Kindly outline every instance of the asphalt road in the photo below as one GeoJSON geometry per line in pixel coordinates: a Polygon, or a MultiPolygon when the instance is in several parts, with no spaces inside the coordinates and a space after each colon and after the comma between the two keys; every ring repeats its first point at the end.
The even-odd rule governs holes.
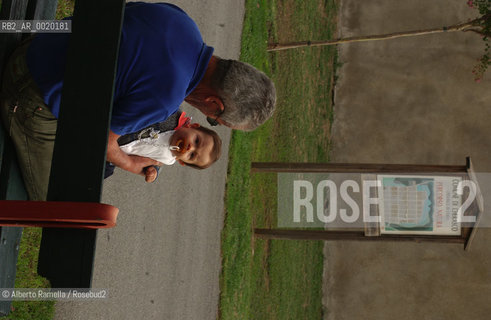
{"type": "MultiPolygon", "coordinates": [[[[223,202],[226,179],[229,140],[231,131],[226,128],[218,128],[218,132],[224,143],[224,152],[221,159],[211,168],[200,171],[176,165],[165,167],[156,183],[146,184],[143,178],[119,170],[104,183],[103,202],[117,206],[120,210],[117,227],[99,231],[93,279],[93,289],[107,289],[107,300],[93,301],[57,302],[55,319],[180,319],[216,319],[218,313],[220,261],[220,235],[223,224],[224,210],[223,202]]],[[[197,23],[207,44],[213,46],[217,55],[227,58],[238,58],[244,9],[244,0],[220,0],[216,1],[182,0],[172,2],[184,9],[197,23]]],[[[204,117],[196,110],[185,105],[184,109],[192,115],[194,121],[205,123],[204,117]]]]}

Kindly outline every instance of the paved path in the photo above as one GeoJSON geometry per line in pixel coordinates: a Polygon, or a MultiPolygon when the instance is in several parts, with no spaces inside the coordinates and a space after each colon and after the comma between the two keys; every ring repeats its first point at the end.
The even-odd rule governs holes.
{"type": "MultiPolygon", "coordinates": [[[[118,170],[104,185],[103,201],[119,207],[120,213],[117,226],[110,230],[103,230],[98,233],[97,251],[94,269],[93,288],[107,288],[109,298],[103,301],[57,303],[55,319],[150,319],[193,320],[216,319],[219,299],[220,249],[220,235],[224,217],[223,199],[226,176],[230,130],[219,127],[218,132],[224,141],[224,153],[221,160],[211,168],[201,171],[176,166],[166,167],[155,184],[145,184],[142,178],[118,170]]],[[[225,0],[215,1],[181,0],[172,2],[184,9],[197,23],[207,44],[213,46],[217,55],[228,58],[238,58],[244,7],[243,0],[225,0]]],[[[204,123],[204,117],[196,111],[186,108],[193,116],[193,120],[204,123]]]]}

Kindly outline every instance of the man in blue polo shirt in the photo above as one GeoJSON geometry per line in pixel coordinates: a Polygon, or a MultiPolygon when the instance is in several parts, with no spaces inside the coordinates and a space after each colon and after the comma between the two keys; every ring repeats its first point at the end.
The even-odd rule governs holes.
{"type": "MultiPolygon", "coordinates": [[[[121,151],[117,142],[119,136],[140,130],[154,123],[165,120],[175,112],[184,100],[207,116],[212,121],[235,129],[252,130],[270,117],[275,107],[275,91],[273,83],[261,72],[249,65],[233,60],[225,60],[212,55],[213,49],[205,44],[195,23],[183,10],[171,4],[137,3],[127,3],[125,11],[115,84],[114,102],[108,143],[107,160],[127,171],[142,175],[144,167],[157,164],[154,160],[136,156],[129,156],[121,151]]],[[[58,117],[69,36],[68,34],[40,34],[16,50],[7,67],[2,88],[2,117],[14,140],[30,198],[34,200],[43,200],[46,196],[56,123],[58,117]]]]}

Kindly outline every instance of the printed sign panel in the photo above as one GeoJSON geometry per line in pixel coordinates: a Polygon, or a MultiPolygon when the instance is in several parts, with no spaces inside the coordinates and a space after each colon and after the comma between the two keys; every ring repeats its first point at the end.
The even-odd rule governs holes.
{"type": "Polygon", "coordinates": [[[461,228],[457,214],[462,202],[462,196],[457,193],[457,188],[462,179],[461,177],[384,175],[378,175],[377,179],[382,182],[378,190],[379,198],[380,230],[382,234],[418,234],[441,235],[461,235],[461,228]]]}

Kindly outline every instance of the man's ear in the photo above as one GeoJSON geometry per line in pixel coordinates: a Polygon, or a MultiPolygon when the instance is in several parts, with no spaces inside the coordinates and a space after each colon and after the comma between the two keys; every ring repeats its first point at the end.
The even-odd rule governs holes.
{"type": "Polygon", "coordinates": [[[186,166],[186,163],[181,160],[178,160],[178,161],[182,166],[186,166]]]}
{"type": "Polygon", "coordinates": [[[212,116],[222,113],[224,109],[224,105],[223,102],[220,97],[213,95],[212,95],[205,98],[205,102],[207,105],[209,111],[213,114],[209,114],[212,116]]]}

